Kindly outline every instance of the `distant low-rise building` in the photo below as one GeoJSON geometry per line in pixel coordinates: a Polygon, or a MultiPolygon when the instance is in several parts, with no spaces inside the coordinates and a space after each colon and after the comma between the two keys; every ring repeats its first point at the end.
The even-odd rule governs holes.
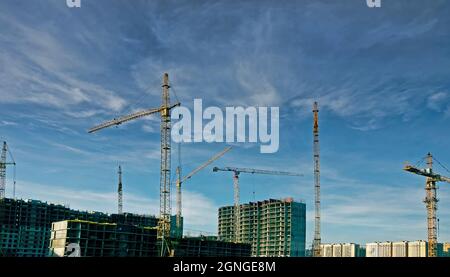
{"type": "Polygon", "coordinates": [[[342,244],[342,257],[359,257],[360,255],[361,249],[360,251],[360,246],[359,244],[351,243],[346,243],[342,244]]]}
{"type": "Polygon", "coordinates": [[[408,250],[409,243],[406,241],[396,242],[392,242],[388,241],[386,242],[374,242],[366,244],[366,257],[408,257],[408,250]]]}
{"type": "Polygon", "coordinates": [[[321,256],[324,257],[357,257],[361,256],[361,248],[359,244],[351,243],[335,243],[333,244],[321,244],[321,256]]]}
{"type": "Polygon", "coordinates": [[[333,253],[333,257],[342,257],[342,244],[333,244],[332,247],[333,253]]]}
{"type": "Polygon", "coordinates": [[[378,253],[379,257],[392,257],[392,249],[393,243],[388,241],[389,242],[383,242],[379,243],[379,248],[378,253]]]}
{"type": "Polygon", "coordinates": [[[450,257],[450,242],[445,242],[447,243],[443,243],[443,255],[446,257],[450,257]]]}
{"type": "Polygon", "coordinates": [[[401,242],[393,242],[392,245],[392,257],[408,257],[408,243],[407,241],[403,241],[401,242]]]}
{"type": "MultiPolygon", "coordinates": [[[[411,241],[389,242],[375,242],[366,244],[366,257],[427,257],[428,247],[428,243],[422,239],[417,241],[411,241]]],[[[445,246],[441,243],[437,243],[437,251],[438,257],[446,256],[445,255],[443,250],[445,246]]]]}
{"type": "Polygon", "coordinates": [[[333,244],[321,244],[321,253],[322,257],[333,257],[333,244]]]}
{"type": "Polygon", "coordinates": [[[408,242],[408,257],[427,257],[428,248],[428,244],[426,241],[420,240],[418,241],[414,241],[408,242]]]}
{"type": "Polygon", "coordinates": [[[373,242],[371,243],[367,243],[366,246],[366,257],[379,257],[379,243],[381,242],[373,242]]]}

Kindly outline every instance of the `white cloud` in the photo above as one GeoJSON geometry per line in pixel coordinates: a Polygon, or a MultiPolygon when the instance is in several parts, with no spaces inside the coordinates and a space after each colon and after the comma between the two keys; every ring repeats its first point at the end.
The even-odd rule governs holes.
{"type": "Polygon", "coordinates": [[[0,120],[0,126],[16,126],[17,124],[18,123],[14,122],[2,120],[1,122],[0,120]]]}
{"type": "Polygon", "coordinates": [[[142,130],[147,133],[159,133],[160,131],[160,130],[149,124],[145,124],[142,126],[142,130]]]}
{"type": "Polygon", "coordinates": [[[443,110],[443,108],[447,105],[445,105],[447,101],[445,101],[448,97],[447,93],[443,92],[440,92],[433,94],[427,98],[427,107],[432,110],[439,112],[443,110]]]}
{"type": "Polygon", "coordinates": [[[218,215],[218,207],[212,200],[201,193],[187,190],[183,190],[183,213],[185,226],[187,229],[200,230],[209,232],[213,233],[217,233],[218,215]]]}
{"type": "Polygon", "coordinates": [[[439,21],[436,17],[429,20],[423,20],[423,18],[417,17],[412,17],[412,20],[404,24],[399,25],[395,25],[390,22],[387,22],[383,24],[379,24],[378,26],[373,26],[359,38],[350,45],[362,48],[369,49],[377,44],[384,43],[388,44],[407,39],[410,39],[421,35],[430,31],[439,21]]]}
{"type": "Polygon", "coordinates": [[[373,119],[369,119],[366,123],[365,121],[362,125],[354,125],[350,126],[350,128],[361,131],[368,131],[375,130],[379,128],[379,125],[376,119],[372,118],[373,119]]]}
{"type": "Polygon", "coordinates": [[[96,115],[101,113],[101,111],[97,110],[83,110],[81,111],[66,111],[65,113],[70,116],[76,118],[87,118],[92,117],[96,115]]]}
{"type": "Polygon", "coordinates": [[[43,31],[39,29],[26,26],[15,19],[2,16],[0,20],[16,32],[9,32],[2,37],[3,43],[14,43],[14,52],[5,47],[0,53],[0,62],[8,66],[8,70],[0,71],[0,102],[7,103],[32,103],[64,110],[70,113],[75,106],[94,106],[99,110],[104,110],[109,113],[119,111],[128,103],[116,93],[97,84],[86,81],[72,75],[76,71],[91,71],[94,66],[91,61],[86,60],[80,51],[70,51],[74,48],[64,40],[57,39],[51,31],[43,31]]]}
{"type": "Polygon", "coordinates": [[[157,149],[155,146],[155,149],[145,152],[143,156],[148,159],[157,160],[159,161],[161,158],[161,151],[159,147],[157,149]]]}
{"type": "Polygon", "coordinates": [[[281,96],[275,88],[271,83],[266,75],[259,69],[257,64],[253,63],[256,61],[249,62],[251,61],[243,62],[242,61],[236,64],[236,77],[237,81],[243,89],[244,94],[239,97],[241,98],[247,96],[248,99],[240,99],[248,105],[257,106],[275,106],[281,104],[281,96]]]}
{"type": "Polygon", "coordinates": [[[116,196],[114,192],[98,192],[83,190],[79,190],[70,188],[66,188],[61,186],[45,185],[19,180],[17,180],[16,193],[17,198],[26,199],[34,199],[59,204],[68,205],[74,209],[98,211],[112,213],[110,212],[115,212],[116,208],[115,200],[116,196]]]}
{"type": "Polygon", "coordinates": [[[57,143],[52,143],[53,146],[57,147],[62,149],[76,154],[89,155],[90,155],[90,153],[81,149],[71,146],[63,144],[57,143]]]}

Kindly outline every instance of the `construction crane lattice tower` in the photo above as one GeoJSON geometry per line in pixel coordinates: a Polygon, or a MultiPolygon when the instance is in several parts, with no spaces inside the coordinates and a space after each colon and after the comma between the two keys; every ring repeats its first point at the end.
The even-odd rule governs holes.
{"type": "Polygon", "coordinates": [[[2,152],[1,152],[0,171],[0,199],[1,199],[5,198],[6,180],[6,155],[7,147],[6,142],[3,142],[2,152]]]}
{"type": "Polygon", "coordinates": [[[241,224],[240,223],[240,198],[239,177],[239,171],[234,171],[233,179],[234,197],[234,228],[235,232],[234,234],[235,238],[235,242],[240,242],[240,233],[241,235],[240,228],[241,224]]]}
{"type": "Polygon", "coordinates": [[[120,165],[119,164],[118,176],[119,174],[118,191],[118,214],[122,214],[123,212],[123,193],[122,176],[122,170],[120,165]]]}
{"type": "Polygon", "coordinates": [[[313,112],[314,116],[313,137],[313,148],[314,170],[314,177],[315,199],[315,222],[314,229],[313,252],[314,257],[321,257],[320,248],[321,241],[320,222],[320,157],[319,136],[318,113],[319,112],[318,107],[318,103],[314,101],[313,112]]]}
{"type": "Polygon", "coordinates": [[[16,174],[16,169],[15,171],[16,164],[7,144],[5,140],[3,144],[0,157],[0,199],[4,199],[6,196],[6,166],[9,165],[13,165],[14,169],[13,178],[13,197],[15,200],[16,174]],[[7,162],[7,154],[9,154],[10,158],[11,158],[11,162],[7,162]]]}
{"type": "MultiPolygon", "coordinates": [[[[437,257],[437,229],[436,218],[437,204],[438,200],[436,196],[436,181],[430,177],[426,177],[426,186],[425,188],[426,192],[426,196],[424,200],[425,205],[426,203],[427,215],[428,242],[429,252],[429,257],[437,257]]],[[[428,153],[427,158],[427,166],[430,172],[432,172],[433,162],[432,154],[428,153]]]]}
{"type": "Polygon", "coordinates": [[[159,227],[162,233],[160,237],[170,237],[170,218],[171,214],[170,195],[170,177],[171,161],[170,157],[171,149],[170,141],[171,143],[170,132],[171,125],[170,110],[169,85],[168,74],[164,74],[162,89],[163,87],[162,99],[161,122],[161,162],[160,171],[161,169],[160,178],[160,216],[159,227]]]}
{"type": "Polygon", "coordinates": [[[425,187],[426,195],[424,202],[426,206],[427,212],[427,222],[428,244],[428,257],[437,257],[437,215],[436,217],[438,199],[437,198],[437,189],[436,182],[445,182],[450,183],[450,178],[437,174],[433,172],[433,161],[434,159],[431,153],[428,153],[426,157],[427,163],[427,168],[421,169],[411,165],[405,165],[404,170],[412,173],[426,177],[426,183],[425,187]]]}

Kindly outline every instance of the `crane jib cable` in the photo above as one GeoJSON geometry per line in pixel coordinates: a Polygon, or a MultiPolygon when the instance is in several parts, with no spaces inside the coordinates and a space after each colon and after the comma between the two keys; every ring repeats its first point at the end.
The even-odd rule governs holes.
{"type": "Polygon", "coordinates": [[[433,156],[433,160],[437,162],[443,169],[450,173],[450,170],[446,167],[434,157],[433,156]]]}

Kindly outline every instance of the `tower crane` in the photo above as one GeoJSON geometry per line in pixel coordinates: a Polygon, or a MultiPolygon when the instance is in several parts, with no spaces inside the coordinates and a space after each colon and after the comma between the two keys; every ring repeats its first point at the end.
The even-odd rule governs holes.
{"type": "Polygon", "coordinates": [[[240,212],[239,201],[240,203],[239,177],[240,173],[261,174],[273,175],[290,176],[303,176],[302,174],[280,171],[266,170],[247,168],[242,168],[228,167],[222,168],[214,167],[213,172],[225,171],[229,171],[233,172],[234,202],[234,242],[240,242],[240,212]]]}
{"type": "Polygon", "coordinates": [[[6,189],[6,166],[11,165],[13,166],[14,173],[13,174],[13,198],[15,199],[16,176],[16,163],[6,142],[5,140],[3,143],[0,159],[0,199],[4,199],[6,195],[5,193],[6,189]],[[7,155],[8,153],[11,160],[11,162],[7,162],[7,155]]]}
{"type": "Polygon", "coordinates": [[[161,149],[160,172],[160,212],[158,224],[158,238],[161,239],[161,256],[166,256],[166,247],[169,254],[171,252],[170,245],[170,218],[171,214],[170,195],[170,166],[171,151],[170,138],[171,120],[170,111],[175,107],[179,106],[181,103],[170,104],[169,89],[169,77],[167,73],[164,73],[163,77],[162,92],[162,102],[161,107],[144,110],[107,121],[88,130],[88,133],[92,133],[112,126],[116,126],[129,121],[153,114],[159,113],[161,117],[161,122],[160,126],[161,132],[161,149]]]}
{"type": "Polygon", "coordinates": [[[312,248],[313,252],[313,257],[320,257],[321,255],[320,247],[321,243],[320,220],[321,216],[320,215],[320,155],[319,132],[318,103],[314,101],[313,108],[313,149],[314,171],[314,179],[315,201],[315,217],[314,236],[312,248]]]}
{"type": "Polygon", "coordinates": [[[119,178],[118,183],[118,214],[122,214],[123,212],[123,193],[122,176],[122,170],[121,165],[119,165],[118,174],[119,178]]]}
{"type": "Polygon", "coordinates": [[[436,191],[436,182],[445,182],[450,183],[450,178],[438,174],[433,172],[433,161],[434,159],[431,153],[428,153],[426,157],[427,163],[427,168],[423,169],[418,168],[409,164],[405,165],[404,170],[414,174],[420,175],[426,177],[426,183],[425,187],[426,195],[424,202],[426,206],[427,212],[427,219],[428,241],[428,257],[437,257],[437,226],[436,222],[437,218],[436,216],[437,206],[438,201],[436,191]]]}
{"type": "Polygon", "coordinates": [[[177,195],[176,193],[177,199],[176,198],[177,205],[176,224],[177,230],[177,237],[181,238],[182,236],[181,228],[182,208],[182,196],[181,185],[190,178],[197,173],[209,165],[213,162],[221,157],[226,153],[232,149],[231,145],[215,155],[207,161],[182,178],[181,177],[181,168],[182,167],[178,166],[176,171],[177,175],[177,179],[176,183],[177,195]]]}

